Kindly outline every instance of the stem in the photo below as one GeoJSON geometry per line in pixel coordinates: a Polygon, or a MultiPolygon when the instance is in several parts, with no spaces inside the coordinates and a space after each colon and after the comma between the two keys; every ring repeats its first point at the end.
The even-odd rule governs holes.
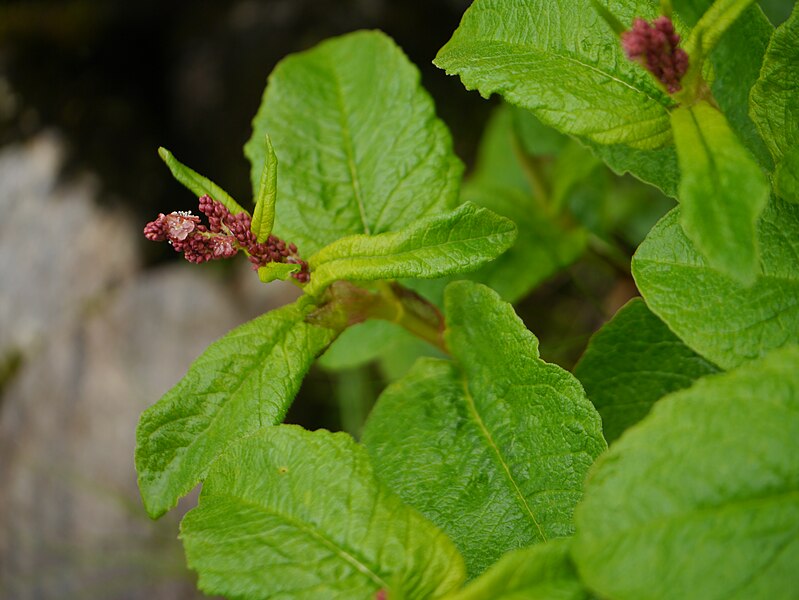
{"type": "Polygon", "coordinates": [[[603,259],[613,267],[627,277],[631,276],[630,258],[618,247],[594,234],[589,234],[589,248],[597,255],[603,259]]]}
{"type": "Polygon", "coordinates": [[[529,156],[519,142],[518,138],[514,137],[513,142],[513,149],[517,159],[531,188],[533,197],[536,202],[545,209],[548,209],[550,201],[550,192],[548,184],[537,158],[529,156]]]}
{"type": "Polygon", "coordinates": [[[436,347],[445,353],[449,354],[443,334],[445,327],[444,319],[438,308],[415,292],[395,282],[388,283],[382,282],[378,284],[379,294],[382,301],[374,305],[374,310],[369,316],[390,321],[399,325],[414,335],[436,347]]]}

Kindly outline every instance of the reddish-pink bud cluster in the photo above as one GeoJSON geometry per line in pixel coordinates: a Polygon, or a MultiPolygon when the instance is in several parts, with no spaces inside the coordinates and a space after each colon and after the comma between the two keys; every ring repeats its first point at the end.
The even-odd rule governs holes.
{"type": "Polygon", "coordinates": [[[674,29],[672,21],[667,16],[660,16],[650,24],[642,18],[635,18],[631,29],[621,35],[621,39],[623,47],[628,57],[633,60],[637,60],[660,81],[665,85],[669,93],[675,93],[681,89],[681,79],[688,69],[689,63],[689,57],[683,49],[677,47],[681,38],[674,29]]]}
{"type": "Polygon", "coordinates": [[[265,242],[259,243],[251,230],[251,217],[244,212],[233,215],[224,205],[205,195],[199,199],[199,210],[208,217],[209,226],[201,225],[199,217],[187,212],[174,212],[167,215],[159,214],[157,219],[147,224],[144,229],[144,236],[151,241],[167,241],[190,262],[201,263],[211,260],[233,257],[240,250],[244,251],[255,269],[272,262],[298,264],[301,270],[291,276],[305,284],[310,278],[308,264],[297,255],[297,247],[293,244],[287,244],[271,234],[265,242]]]}

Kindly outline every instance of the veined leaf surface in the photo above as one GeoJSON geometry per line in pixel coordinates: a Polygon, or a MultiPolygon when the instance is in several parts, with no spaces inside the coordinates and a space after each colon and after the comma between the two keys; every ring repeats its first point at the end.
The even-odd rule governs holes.
{"type": "Polygon", "coordinates": [[[310,432],[295,426],[283,425],[261,430],[230,449],[213,466],[204,485],[198,507],[187,514],[180,529],[190,567],[199,572],[199,587],[207,593],[251,600],[275,598],[301,598],[307,600],[373,600],[381,589],[389,597],[424,600],[439,598],[458,587],[465,577],[462,559],[448,537],[376,480],[365,450],[344,433],[310,432]]]}
{"type": "Polygon", "coordinates": [[[475,576],[492,564],[506,551],[572,533],[572,510],[582,494],[583,477],[596,456],[605,448],[599,417],[576,379],[562,368],[539,360],[537,338],[529,332],[510,306],[485,286],[465,281],[451,283],[446,290],[447,342],[456,362],[421,358],[407,376],[386,388],[367,423],[363,436],[381,479],[450,535],[464,556],[470,575],[475,576]]]}
{"type": "Polygon", "coordinates": [[[671,395],[657,403],[648,417],[631,429],[597,461],[589,476],[584,497],[575,514],[577,532],[572,553],[582,578],[599,596],[623,600],[682,598],[686,600],[794,599],[799,581],[799,460],[799,348],[792,345],[730,372],[703,378],[690,388],[671,395]]]}
{"type": "Polygon", "coordinates": [[[244,150],[252,165],[252,187],[257,190],[267,151],[265,141],[267,131],[280,158],[280,200],[276,205],[275,232],[283,239],[295,243],[306,257],[340,238],[355,234],[373,235],[396,230],[421,218],[455,207],[462,167],[452,151],[448,129],[435,115],[433,103],[420,84],[418,71],[391,39],[379,32],[362,31],[326,41],[308,51],[287,57],[272,72],[255,120],[253,135],[244,150]]]}

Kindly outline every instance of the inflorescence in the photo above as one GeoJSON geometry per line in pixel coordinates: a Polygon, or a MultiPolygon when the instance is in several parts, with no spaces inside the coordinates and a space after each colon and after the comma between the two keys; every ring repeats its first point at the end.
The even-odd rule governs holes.
{"type": "Polygon", "coordinates": [[[685,50],[678,48],[680,37],[674,29],[672,21],[667,16],[660,16],[651,23],[639,17],[634,19],[632,28],[621,35],[622,45],[628,57],[633,60],[637,60],[661,82],[665,85],[669,93],[677,93],[682,87],[680,82],[689,65],[689,58],[685,50]]]}
{"type": "Polygon", "coordinates": [[[307,283],[310,278],[308,264],[298,256],[297,248],[293,243],[287,244],[282,240],[271,234],[265,242],[258,243],[255,235],[251,230],[251,216],[244,212],[233,215],[222,203],[213,200],[208,194],[199,198],[199,210],[208,217],[209,226],[202,224],[199,217],[183,211],[178,211],[167,214],[159,214],[158,218],[145,226],[144,234],[147,239],[153,241],[168,241],[176,251],[184,253],[184,257],[190,262],[198,264],[212,260],[228,258],[236,255],[240,250],[246,253],[254,269],[266,266],[269,262],[298,264],[301,270],[292,274],[293,278],[302,283],[307,283]]]}

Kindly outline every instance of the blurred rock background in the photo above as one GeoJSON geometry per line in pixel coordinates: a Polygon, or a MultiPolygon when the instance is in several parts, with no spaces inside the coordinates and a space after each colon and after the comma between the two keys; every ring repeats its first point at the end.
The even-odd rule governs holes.
{"type": "MultiPolygon", "coordinates": [[[[232,268],[213,264],[195,267],[179,261],[164,245],[147,244],[140,235],[144,223],[160,212],[193,208],[196,200],[172,180],[155,153],[160,144],[172,149],[181,160],[225,186],[236,198],[249,198],[248,165],[241,152],[269,72],[283,55],[308,48],[324,38],[361,28],[379,28],[390,34],[416,63],[442,117],[453,131],[457,153],[469,164],[491,105],[433,67],[430,61],[456,27],[470,0],[265,0],[170,2],[151,0],[0,1],[0,597],[4,600],[94,599],[185,599],[198,597],[176,536],[179,513],[195,501],[157,522],[149,521],[140,504],[133,466],[134,433],[139,414],[180,378],[194,358],[212,341],[241,322],[292,299],[293,288],[260,285],[243,260],[232,268]]],[[[558,301],[562,313],[539,318],[562,341],[564,324],[580,323],[571,357],[603,315],[578,308],[574,277],[552,281],[532,298],[525,309],[542,314],[558,301]]],[[[332,398],[337,384],[328,375],[314,370],[288,418],[305,426],[339,428],[342,420],[332,398]]],[[[612,279],[584,272],[583,280],[612,297],[612,279]]],[[[786,16],[789,3],[776,0],[766,6],[776,23],[786,16]]]]}

